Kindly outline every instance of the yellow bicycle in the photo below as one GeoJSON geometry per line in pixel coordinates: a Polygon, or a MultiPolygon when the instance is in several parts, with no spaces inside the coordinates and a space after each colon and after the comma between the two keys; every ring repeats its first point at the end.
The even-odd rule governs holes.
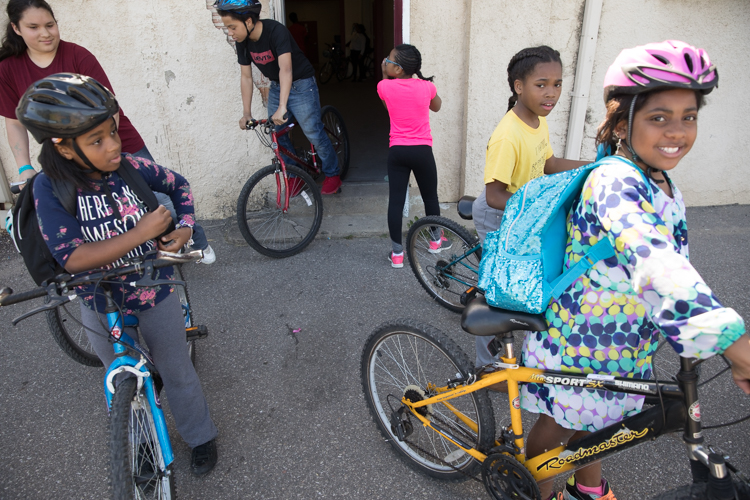
{"type": "Polygon", "coordinates": [[[462,328],[472,335],[495,335],[495,345],[502,354],[501,361],[478,369],[452,340],[435,328],[408,320],[401,320],[383,325],[370,336],[363,351],[361,362],[362,384],[368,406],[381,432],[410,467],[434,477],[449,480],[463,480],[481,472],[485,488],[492,498],[541,500],[537,483],[574,470],[665,434],[682,430],[695,483],[661,495],[661,499],[731,499],[750,498],[750,482],[728,462],[729,458],[703,443],[695,359],[681,358],[681,367],[675,381],[642,380],[594,374],[574,374],[529,368],[519,365],[513,348],[513,331],[521,329],[533,332],[544,331],[548,328],[542,316],[508,311],[489,307],[480,297],[469,303],[462,317],[462,328]],[[646,408],[640,413],[531,459],[526,457],[520,406],[519,383],[539,383],[619,392],[646,396],[646,408]],[[496,433],[494,412],[485,388],[507,380],[510,425],[496,433]],[[486,368],[498,370],[488,374],[486,368]]]}

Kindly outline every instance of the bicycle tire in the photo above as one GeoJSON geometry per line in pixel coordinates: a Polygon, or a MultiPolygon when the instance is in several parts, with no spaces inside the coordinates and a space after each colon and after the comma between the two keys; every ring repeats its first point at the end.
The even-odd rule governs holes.
{"type": "Polygon", "coordinates": [[[114,499],[119,500],[131,500],[135,498],[150,498],[162,500],[176,499],[174,475],[171,467],[164,464],[159,441],[155,431],[153,416],[143,390],[137,392],[137,380],[131,377],[124,380],[118,385],[113,396],[110,417],[110,440],[111,482],[114,499]],[[134,421],[140,424],[134,426],[134,421]]]}
{"type": "MultiPolygon", "coordinates": [[[[711,500],[707,491],[707,483],[691,483],[657,495],[651,498],[653,500],[711,500]]],[[[743,499],[750,499],[750,485],[742,481],[734,480],[733,482],[737,496],[736,498],[743,499]]]]}
{"type": "MultiPolygon", "coordinates": [[[[367,405],[372,417],[383,436],[410,467],[433,477],[449,481],[464,481],[479,471],[482,465],[445,438],[421,424],[416,418],[411,416],[414,432],[401,442],[391,428],[390,419],[392,411],[400,407],[401,398],[410,390],[413,397],[434,395],[428,383],[441,388],[459,372],[466,375],[473,371],[473,364],[454,342],[437,329],[411,320],[400,320],[380,326],[367,340],[361,359],[361,381],[367,405]],[[415,396],[414,386],[418,387],[419,394],[415,396]]],[[[432,405],[425,411],[431,420],[440,422],[441,427],[447,429],[478,450],[485,451],[492,445],[494,438],[494,416],[492,406],[486,390],[481,390],[450,401],[453,406],[478,424],[478,431],[474,432],[461,422],[447,407],[432,405]]]]}
{"type": "MultiPolygon", "coordinates": [[[[59,306],[53,310],[46,312],[46,318],[50,332],[62,351],[75,361],[85,366],[100,367],[104,365],[95,352],[89,340],[84,327],[81,323],[80,304],[77,298],[75,301],[59,306]]],[[[46,302],[50,301],[48,296],[46,302]]]]}
{"type": "Polygon", "coordinates": [[[333,70],[333,65],[329,59],[320,69],[320,80],[322,84],[328,83],[333,75],[334,71],[333,70]]]}
{"type": "Polygon", "coordinates": [[[351,77],[353,73],[352,67],[351,63],[347,57],[346,59],[341,62],[336,72],[336,77],[339,82],[343,81],[351,77]]]}
{"type": "Polygon", "coordinates": [[[340,112],[334,106],[326,105],[321,110],[321,119],[325,130],[336,152],[339,169],[339,176],[343,181],[348,173],[350,161],[350,147],[347,128],[340,112]]]}
{"type": "Polygon", "coordinates": [[[407,236],[406,253],[413,272],[422,286],[432,298],[442,306],[454,312],[462,312],[465,307],[460,301],[461,294],[478,282],[478,274],[465,266],[466,263],[477,270],[481,259],[481,249],[474,253],[466,256],[464,260],[448,267],[448,265],[476,246],[479,241],[477,237],[470,234],[464,227],[449,219],[439,216],[427,216],[416,221],[411,227],[407,236]],[[430,253],[430,242],[433,234],[438,230],[442,231],[443,236],[454,243],[449,249],[444,249],[437,253],[430,253]]]}
{"type": "MultiPolygon", "coordinates": [[[[177,294],[181,305],[183,316],[185,319],[185,329],[190,328],[194,323],[194,317],[190,303],[187,285],[182,268],[182,264],[173,266],[175,280],[185,282],[185,286],[175,285],[175,291],[177,294]]],[[[189,356],[194,367],[195,365],[195,352],[196,348],[194,340],[187,341],[189,356]]]]}
{"type": "Polygon", "coordinates": [[[275,165],[270,165],[259,170],[247,181],[238,198],[237,217],[240,232],[248,244],[257,251],[264,255],[275,258],[285,258],[301,252],[315,237],[320,227],[323,214],[323,205],[320,190],[308,173],[295,166],[286,166],[287,173],[303,180],[303,186],[299,195],[289,199],[289,209],[285,214],[277,200],[277,195],[284,200],[282,173],[275,165]],[[277,176],[281,183],[281,189],[277,189],[277,176]]]}

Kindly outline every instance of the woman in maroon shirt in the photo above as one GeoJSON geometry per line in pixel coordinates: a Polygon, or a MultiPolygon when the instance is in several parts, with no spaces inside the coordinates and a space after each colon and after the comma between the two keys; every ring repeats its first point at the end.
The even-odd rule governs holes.
{"type": "MultiPolygon", "coordinates": [[[[44,0],[10,0],[6,8],[9,19],[5,37],[0,48],[0,113],[5,119],[8,141],[19,170],[19,180],[23,181],[30,178],[36,173],[31,165],[28,134],[24,126],[16,119],[15,110],[20,98],[32,83],[57,73],[77,73],[94,78],[114,93],[112,86],[97,59],[87,50],[79,45],[61,40],[57,23],[50,5],[44,0]]],[[[120,111],[116,117],[123,152],[154,161],[143,140],[128,118],[120,111]]],[[[203,263],[212,263],[215,259],[215,254],[209,245],[202,227],[196,223],[193,237],[194,247],[204,251],[203,263]]],[[[159,202],[166,205],[172,211],[169,201],[159,198],[159,202]]]]}

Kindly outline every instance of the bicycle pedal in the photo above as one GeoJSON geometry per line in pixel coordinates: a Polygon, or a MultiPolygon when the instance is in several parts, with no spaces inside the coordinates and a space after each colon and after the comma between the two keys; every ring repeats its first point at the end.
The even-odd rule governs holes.
{"type": "Polygon", "coordinates": [[[186,335],[188,341],[206,338],[209,334],[207,326],[203,325],[197,325],[186,329],[186,335]]]}
{"type": "Polygon", "coordinates": [[[475,298],[478,290],[476,286],[472,286],[461,294],[460,299],[460,303],[465,306],[472,300],[475,298]]]}

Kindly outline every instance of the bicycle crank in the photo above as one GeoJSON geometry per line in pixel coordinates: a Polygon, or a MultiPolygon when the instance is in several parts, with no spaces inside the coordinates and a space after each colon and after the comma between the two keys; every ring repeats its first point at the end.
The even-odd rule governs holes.
{"type": "Polygon", "coordinates": [[[541,500],[541,495],[538,485],[529,471],[519,462],[514,458],[508,455],[499,453],[490,453],[482,464],[482,481],[487,492],[496,500],[541,500]]]}

